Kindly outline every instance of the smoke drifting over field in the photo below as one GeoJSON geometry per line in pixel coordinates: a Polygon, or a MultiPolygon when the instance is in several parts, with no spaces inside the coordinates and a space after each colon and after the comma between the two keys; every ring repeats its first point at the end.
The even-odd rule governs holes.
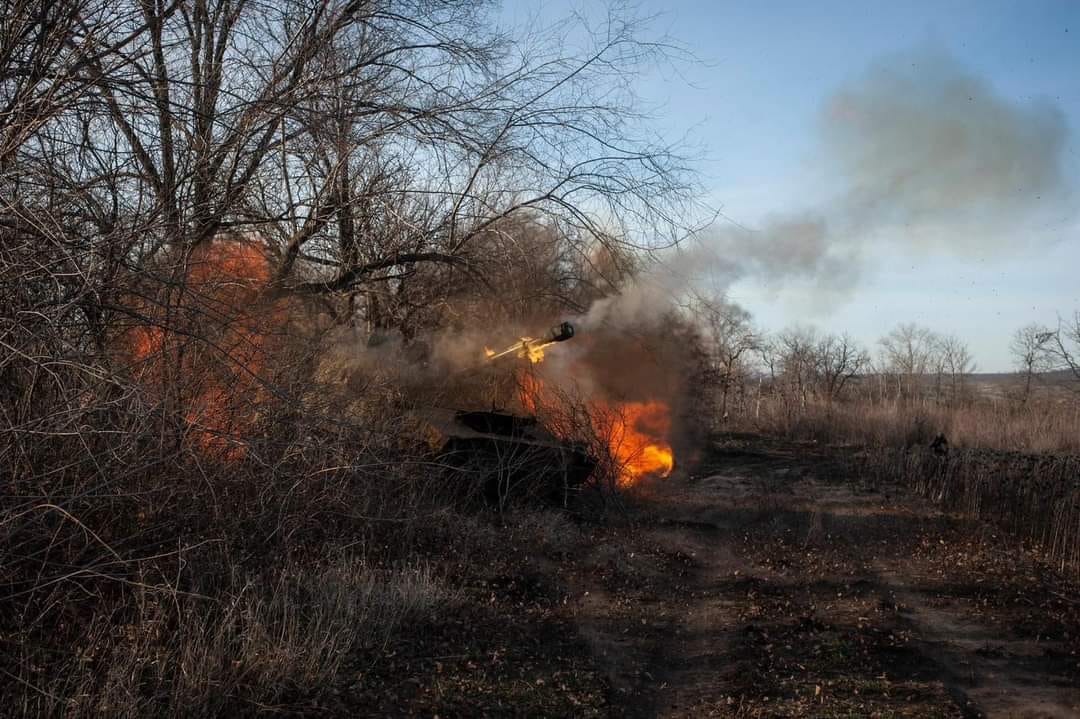
{"type": "MultiPolygon", "coordinates": [[[[866,270],[882,257],[907,252],[978,253],[980,257],[1002,256],[1037,242],[1039,225],[1066,216],[1072,192],[1061,169],[1068,131],[1062,113],[1049,101],[1022,101],[1004,96],[941,49],[925,47],[881,60],[825,100],[820,118],[821,165],[836,186],[832,200],[820,206],[767,216],[755,228],[720,222],[676,249],[663,253],[618,294],[598,300],[574,321],[583,337],[553,352],[546,364],[548,374],[570,378],[588,393],[628,400],[677,397],[681,389],[666,386],[672,369],[680,367],[682,348],[668,336],[666,324],[671,312],[693,292],[722,295],[733,283],[746,278],[769,287],[800,286],[821,311],[850,298],[866,270]],[[627,369],[629,356],[635,356],[636,370],[627,369]]],[[[432,336],[432,371],[439,375],[475,365],[481,345],[536,332],[538,327],[484,327],[432,336]]],[[[367,354],[378,360],[385,352],[369,348],[367,354]]]]}
{"type": "Polygon", "coordinates": [[[843,207],[856,228],[895,225],[916,230],[947,230],[959,225],[976,231],[926,239],[942,240],[950,248],[986,248],[988,243],[1009,249],[1011,233],[1069,198],[1061,167],[1067,132],[1063,113],[1048,100],[1017,103],[996,93],[986,82],[970,73],[953,58],[939,51],[925,51],[897,57],[872,67],[860,82],[842,89],[826,105],[823,120],[825,147],[850,186],[843,207]]]}
{"type": "Polygon", "coordinates": [[[861,272],[882,254],[902,252],[977,253],[980,257],[1008,255],[1038,243],[1045,227],[1060,224],[1074,214],[1069,205],[1075,195],[1061,169],[1068,131],[1062,111],[1049,100],[1022,101],[1004,96],[941,49],[924,48],[886,58],[840,89],[825,103],[820,117],[822,166],[839,189],[831,203],[810,210],[770,217],[753,229],[721,223],[702,238],[711,249],[713,279],[725,285],[746,277],[768,285],[791,280],[808,286],[827,301],[846,298],[858,284],[861,272]]]}
{"type": "MultiPolygon", "coordinates": [[[[720,223],[677,248],[660,254],[618,294],[599,299],[579,316],[543,320],[570,319],[580,331],[576,340],[553,347],[534,372],[542,386],[616,408],[659,402],[670,420],[661,435],[664,442],[690,447],[696,433],[691,421],[695,400],[687,382],[695,362],[679,333],[690,329],[672,324],[672,313],[695,293],[722,295],[736,281],[748,279],[769,287],[799,286],[822,311],[848,299],[859,285],[863,273],[881,259],[907,252],[978,253],[980,257],[1002,256],[1038,241],[1035,229],[1052,218],[1066,216],[1071,192],[1061,168],[1067,133],[1062,113],[1049,101],[1023,102],[1005,97],[941,50],[926,48],[882,60],[828,98],[821,110],[819,148],[835,194],[820,206],[769,215],[754,227],[720,223]]],[[[427,362],[400,364],[387,359],[403,350],[398,340],[348,355],[386,372],[392,367],[420,383],[467,373],[484,361],[479,348],[491,343],[498,349],[522,336],[540,337],[543,327],[484,325],[426,337],[431,352],[427,362]]]]}
{"type": "Polygon", "coordinates": [[[676,408],[687,404],[684,388],[670,381],[688,369],[682,346],[665,335],[665,323],[673,310],[695,293],[722,295],[737,281],[750,280],[767,288],[798,287],[815,312],[827,311],[850,299],[868,270],[886,259],[913,253],[976,255],[980,258],[1004,257],[1047,241],[1043,226],[1068,218],[1073,194],[1062,168],[1068,131],[1061,111],[1048,100],[1018,100],[1003,95],[942,50],[927,47],[883,59],[829,97],[821,109],[819,150],[833,190],[832,199],[820,206],[768,216],[753,228],[722,221],[678,248],[664,253],[619,294],[599,300],[576,321],[586,338],[558,353],[549,370],[588,384],[591,392],[634,399],[662,397],[676,408]]]}

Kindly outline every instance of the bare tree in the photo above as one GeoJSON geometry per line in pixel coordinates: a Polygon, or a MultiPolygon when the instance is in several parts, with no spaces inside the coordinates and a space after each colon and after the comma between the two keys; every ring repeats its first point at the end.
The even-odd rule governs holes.
{"type": "MultiPolygon", "coordinates": [[[[65,211],[97,224],[92,237],[124,230],[132,246],[115,249],[142,272],[156,259],[163,285],[178,287],[195,248],[225,232],[258,234],[276,256],[275,286],[286,291],[346,298],[355,310],[386,319],[372,297],[407,293],[406,279],[421,265],[441,265],[447,273],[476,271],[485,250],[478,240],[512,215],[544,216],[584,259],[600,246],[645,247],[681,238],[694,186],[677,149],[652,142],[630,86],[639,69],[680,52],[670,43],[643,40],[644,23],[616,8],[594,29],[570,22],[513,37],[495,28],[488,4],[477,0],[321,0],[315,3],[285,2],[277,11],[253,0],[209,0],[104,4],[116,21],[89,23],[82,2],[58,7],[39,58],[11,73],[10,95],[28,109],[5,116],[3,149],[18,146],[20,167],[38,169],[46,186],[64,190],[65,211]]],[[[41,19],[27,10],[26,23],[41,19]]]]}
{"type": "Polygon", "coordinates": [[[1048,351],[1048,345],[1052,339],[1053,333],[1046,327],[1036,323],[1031,323],[1016,330],[1010,343],[1010,350],[1015,366],[1023,381],[1021,404],[1026,404],[1031,397],[1034,381],[1038,374],[1052,368],[1053,363],[1048,351]]]}
{"type": "Polygon", "coordinates": [[[847,334],[840,335],[827,335],[819,340],[815,351],[817,368],[822,388],[822,393],[827,401],[831,403],[841,396],[848,382],[865,371],[870,366],[870,357],[868,352],[862,348],[847,334]]]}
{"type": "Polygon", "coordinates": [[[1074,388],[1080,381],[1080,312],[1076,312],[1068,321],[1059,320],[1059,326],[1054,330],[1046,330],[1035,338],[1043,353],[1043,359],[1048,369],[1060,370],[1068,373],[1074,381],[1074,388]]]}
{"type": "MultiPolygon", "coordinates": [[[[348,294],[373,283],[395,282],[421,264],[439,264],[461,272],[478,266],[483,250],[477,240],[516,214],[546,217],[578,252],[588,256],[598,245],[640,247],[654,244],[657,236],[675,241],[682,235],[681,212],[691,187],[674,149],[641,142],[634,124],[639,118],[624,84],[641,64],[664,58],[671,46],[640,42],[638,21],[612,14],[589,40],[586,52],[570,52],[561,44],[566,25],[531,34],[513,46],[505,36],[486,33],[478,15],[463,24],[460,12],[453,21],[414,25],[400,38],[391,30],[343,36],[328,52],[324,65],[347,67],[326,99],[316,98],[313,111],[304,106],[284,123],[297,129],[296,154],[282,162],[281,178],[263,194],[271,198],[306,194],[307,222],[294,221],[276,234],[284,239],[283,281],[297,291],[348,294]],[[360,228],[355,206],[362,203],[379,222],[360,228]],[[390,171],[398,179],[381,190],[370,179],[390,171]],[[311,262],[296,274],[298,256],[311,262]],[[336,217],[323,231],[318,219],[336,217]],[[598,210],[608,221],[598,222],[598,210]]],[[[280,207],[261,216],[295,216],[289,208],[280,207]]]]}
{"type": "Polygon", "coordinates": [[[688,305],[688,310],[702,328],[711,376],[720,389],[720,403],[718,411],[720,417],[726,420],[729,410],[729,402],[732,392],[742,386],[747,377],[750,367],[749,360],[761,346],[761,338],[751,323],[751,316],[746,310],[722,296],[713,297],[695,296],[688,305]]]}
{"type": "Polygon", "coordinates": [[[924,376],[933,369],[937,337],[931,330],[913,323],[905,323],[899,325],[878,342],[881,346],[883,368],[895,378],[897,398],[914,397],[920,394],[924,376]]]}
{"type": "MultiPolygon", "coordinates": [[[[134,327],[158,327],[174,368],[160,382],[176,385],[187,357],[212,355],[235,364],[220,328],[237,323],[238,312],[190,282],[197,265],[229,264],[208,247],[218,239],[254,244],[271,259],[272,272],[258,274],[268,296],[314,298],[338,321],[412,333],[466,283],[495,292],[497,276],[522,263],[541,226],[558,237],[547,246],[562,286],[549,288],[571,304],[587,294],[584,277],[596,258],[677,241],[685,231],[694,186],[676,147],[653,142],[630,86],[638,71],[680,52],[669,43],[646,40],[644,22],[616,8],[594,29],[570,22],[513,36],[497,28],[489,3],[478,0],[288,0],[275,8],[254,0],[157,0],[113,3],[67,0],[38,12],[33,4],[16,4],[0,38],[5,114],[0,116],[0,142],[11,267],[47,266],[34,289],[69,320],[59,345],[93,346],[102,361],[109,360],[120,336],[134,327]]],[[[12,292],[26,292],[26,274],[12,269],[12,292]]]]}
{"type": "Polygon", "coordinates": [[[781,378],[789,394],[796,399],[799,408],[805,408],[811,398],[815,396],[818,390],[818,359],[817,352],[819,339],[816,331],[810,327],[793,327],[785,330],[777,336],[776,347],[780,353],[781,378]]]}
{"type": "Polygon", "coordinates": [[[948,401],[952,403],[960,401],[964,395],[966,378],[975,371],[976,367],[972,356],[966,344],[956,336],[951,334],[938,338],[936,350],[936,364],[941,370],[938,375],[948,376],[948,401]]]}

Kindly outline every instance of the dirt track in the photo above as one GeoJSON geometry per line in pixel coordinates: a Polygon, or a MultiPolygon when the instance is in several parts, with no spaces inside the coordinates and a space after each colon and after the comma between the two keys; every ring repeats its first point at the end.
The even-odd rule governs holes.
{"type": "Polygon", "coordinates": [[[1074,588],[989,528],[969,525],[891,487],[868,487],[838,478],[828,453],[812,447],[733,438],[718,443],[691,475],[673,478],[655,488],[634,527],[601,531],[582,560],[558,571],[571,599],[566,609],[586,642],[608,689],[608,705],[615,716],[767,716],[1080,717],[1080,610],[1074,588]]]}

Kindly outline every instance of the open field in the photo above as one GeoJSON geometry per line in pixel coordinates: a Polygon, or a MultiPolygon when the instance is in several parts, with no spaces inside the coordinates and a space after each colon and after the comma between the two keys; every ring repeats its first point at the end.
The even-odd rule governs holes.
{"type": "Polygon", "coordinates": [[[929,444],[938,433],[944,433],[952,446],[970,449],[1057,455],[1080,453],[1080,405],[1074,394],[1058,390],[1023,405],[1014,400],[995,401],[981,396],[961,404],[952,405],[929,401],[891,401],[873,402],[859,399],[831,404],[815,402],[797,408],[783,398],[764,398],[755,412],[735,419],[735,426],[793,438],[838,444],[877,447],[906,447],[929,444]]]}
{"type": "Polygon", "coordinates": [[[459,604],[452,618],[397,640],[385,657],[346,680],[333,695],[342,707],[379,713],[612,716],[825,717],[1069,717],[1080,711],[1080,607],[1075,580],[1056,572],[999,529],[948,513],[891,482],[848,476],[849,458],[834,450],[742,435],[717,438],[696,470],[650,487],[621,520],[604,525],[575,522],[555,513],[527,514],[509,518],[505,528],[480,521],[463,536],[430,548],[453,581],[459,604]]]}
{"type": "Polygon", "coordinates": [[[584,642],[589,652],[578,667],[594,676],[602,691],[592,707],[598,714],[616,716],[880,716],[884,717],[1073,716],[1080,710],[1080,611],[1075,584],[1035,559],[999,530],[956,517],[890,483],[845,475],[847,458],[812,446],[742,436],[717,439],[695,472],[654,486],[625,523],[603,528],[563,526],[564,537],[543,535],[529,564],[532,601],[555,603],[560,630],[584,642]]]}
{"type": "Polygon", "coordinates": [[[658,488],[647,517],[633,536],[634,549],[599,573],[585,573],[593,599],[582,601],[582,622],[595,650],[608,658],[614,702],[641,716],[1073,716],[1080,709],[1078,624],[1080,616],[1074,585],[1020,550],[1001,531],[947,514],[891,483],[844,476],[843,461],[830,450],[745,436],[718,441],[698,471],[658,488]]]}

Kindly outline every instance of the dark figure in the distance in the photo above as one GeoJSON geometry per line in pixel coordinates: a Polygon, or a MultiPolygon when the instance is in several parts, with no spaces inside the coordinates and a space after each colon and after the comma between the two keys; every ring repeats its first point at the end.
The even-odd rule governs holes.
{"type": "Polygon", "coordinates": [[[930,448],[934,455],[941,458],[947,458],[949,451],[949,444],[947,439],[943,433],[939,433],[931,443],[930,448]]]}

